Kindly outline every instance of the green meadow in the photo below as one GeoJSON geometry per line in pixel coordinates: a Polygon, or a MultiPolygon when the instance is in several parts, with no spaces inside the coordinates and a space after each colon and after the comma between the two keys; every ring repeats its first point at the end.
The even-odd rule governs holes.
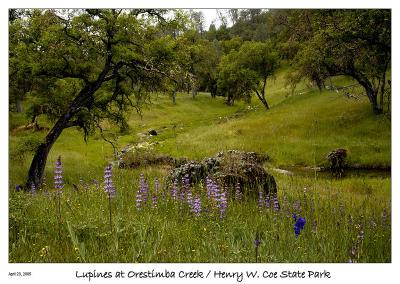
{"type": "MultiPolygon", "coordinates": [[[[224,105],[224,98],[218,97],[214,99],[207,93],[199,93],[194,100],[190,94],[179,93],[175,105],[166,94],[152,94],[140,117],[134,110],[129,115],[129,129],[122,132],[104,123],[104,135],[115,143],[119,150],[129,145],[143,145],[143,151],[156,155],[165,154],[173,157],[200,160],[231,149],[267,154],[270,159],[262,165],[276,179],[280,209],[259,206],[257,199],[245,195],[238,201],[233,194],[229,194],[226,215],[221,219],[213,202],[207,198],[204,183],[192,186],[193,193],[201,199],[202,210],[199,215],[193,214],[188,206],[173,198],[165,186],[165,177],[171,168],[166,166],[144,166],[133,169],[113,168],[113,180],[117,196],[109,200],[103,188],[104,170],[108,163],[115,160],[112,146],[97,133],[84,142],[82,132],[72,128],[64,131],[51,150],[45,170],[46,183],[33,194],[29,192],[16,192],[15,186],[25,182],[35,146],[45,137],[46,131],[23,130],[17,127],[29,123],[24,113],[10,113],[9,158],[9,262],[340,262],[391,262],[391,173],[373,175],[368,172],[336,178],[312,170],[304,174],[283,175],[274,169],[318,168],[327,166],[326,154],[336,148],[346,148],[348,165],[368,169],[391,169],[391,120],[387,114],[373,115],[368,99],[355,88],[356,98],[345,97],[342,92],[322,90],[301,84],[293,92],[284,85],[287,69],[283,68],[267,84],[266,97],[272,107],[267,112],[255,97],[249,102],[238,101],[232,106],[224,105]],[[150,194],[155,194],[155,178],[160,179],[160,189],[156,208],[150,200],[137,210],[136,197],[141,172],[149,182],[150,194]],[[54,189],[54,164],[59,155],[62,161],[64,189],[60,197],[54,189]],[[294,232],[293,212],[306,219],[306,225],[297,237],[294,232]],[[151,128],[159,134],[153,137],[147,134],[151,128]],[[259,246],[254,245],[256,239],[260,240],[259,246]]],[[[353,83],[346,77],[335,77],[335,85],[349,85],[353,83]]],[[[39,116],[39,125],[51,127],[51,122],[39,116]]],[[[29,99],[24,107],[29,107],[29,99]]]]}

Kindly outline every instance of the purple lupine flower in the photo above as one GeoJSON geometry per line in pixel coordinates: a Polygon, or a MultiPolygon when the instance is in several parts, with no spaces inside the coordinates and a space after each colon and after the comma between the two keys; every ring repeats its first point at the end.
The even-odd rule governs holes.
{"type": "Polygon", "coordinates": [[[200,196],[195,196],[191,205],[191,212],[195,214],[194,215],[198,217],[199,215],[200,217],[201,211],[201,201],[200,196]]]}
{"type": "Polygon", "coordinates": [[[212,185],[212,200],[213,198],[215,202],[218,206],[216,207],[219,207],[218,203],[220,199],[221,194],[220,189],[217,183],[214,181],[212,185]]]}
{"type": "Polygon", "coordinates": [[[22,186],[20,185],[16,185],[15,189],[17,193],[18,192],[22,189],[22,186]]]}
{"type": "Polygon", "coordinates": [[[186,194],[187,205],[188,204],[190,206],[192,206],[193,201],[192,196],[192,192],[190,188],[189,188],[186,194]]]}
{"type": "Polygon", "coordinates": [[[153,194],[152,199],[152,208],[155,209],[157,208],[157,195],[155,194],[153,194]]]}
{"type": "Polygon", "coordinates": [[[116,191],[112,181],[112,165],[110,164],[107,166],[106,167],[104,173],[104,189],[106,193],[107,193],[109,198],[111,198],[115,197],[116,193],[116,191]]]}
{"type": "Polygon", "coordinates": [[[276,193],[273,197],[273,201],[274,211],[277,212],[280,210],[280,207],[278,199],[276,193]]]}
{"type": "Polygon", "coordinates": [[[176,181],[175,181],[171,189],[171,196],[173,200],[176,200],[177,198],[177,186],[176,181]]]}
{"type": "Polygon", "coordinates": [[[257,247],[261,244],[261,240],[258,238],[257,237],[254,241],[254,245],[257,247]]]}
{"type": "Polygon", "coordinates": [[[141,197],[142,203],[146,203],[148,198],[148,183],[146,181],[143,173],[140,174],[139,185],[139,189],[141,197]]]}
{"type": "Polygon", "coordinates": [[[31,186],[31,194],[36,194],[36,188],[34,183],[32,181],[31,186]]]}
{"type": "Polygon", "coordinates": [[[219,196],[219,205],[220,217],[221,219],[225,217],[228,204],[227,202],[226,193],[225,191],[222,191],[219,196]]]}
{"type": "Polygon", "coordinates": [[[211,199],[213,196],[213,183],[212,179],[208,176],[206,178],[207,197],[209,199],[211,199]]]}
{"type": "Polygon", "coordinates": [[[296,222],[294,227],[294,231],[297,238],[301,231],[302,230],[303,230],[306,223],[306,222],[305,218],[301,217],[299,217],[296,222]]]}
{"type": "Polygon", "coordinates": [[[136,207],[137,211],[140,211],[142,206],[142,192],[140,188],[137,190],[136,197],[136,207]]]}
{"type": "Polygon", "coordinates": [[[62,167],[61,156],[59,156],[56,161],[55,163],[54,180],[54,184],[56,191],[58,194],[62,193],[63,186],[62,167]]]}
{"type": "Polygon", "coordinates": [[[236,185],[235,198],[235,200],[240,201],[242,200],[242,194],[243,196],[241,189],[239,181],[236,185]]]}
{"type": "Polygon", "coordinates": [[[180,206],[183,206],[185,199],[185,193],[183,189],[184,188],[181,188],[178,195],[179,195],[178,197],[180,202],[180,206]]]}
{"type": "Polygon", "coordinates": [[[189,189],[190,185],[190,181],[189,176],[187,173],[182,179],[182,185],[185,192],[189,189]]]}
{"type": "Polygon", "coordinates": [[[160,191],[160,184],[158,178],[156,178],[155,181],[155,190],[158,200],[162,202],[163,203],[165,203],[165,195],[164,191],[160,191]]]}
{"type": "Polygon", "coordinates": [[[293,213],[292,217],[295,223],[297,221],[297,217],[296,213],[293,213]]]}
{"type": "Polygon", "coordinates": [[[258,196],[258,204],[259,210],[262,210],[264,206],[263,192],[264,191],[260,190],[258,196]]]}
{"type": "Polygon", "coordinates": [[[208,177],[206,179],[207,194],[207,198],[210,200],[212,200],[216,203],[217,203],[219,196],[219,187],[217,183],[212,179],[208,177]]]}
{"type": "Polygon", "coordinates": [[[270,208],[271,204],[270,197],[269,195],[266,195],[265,200],[265,206],[266,208],[270,208]]]}

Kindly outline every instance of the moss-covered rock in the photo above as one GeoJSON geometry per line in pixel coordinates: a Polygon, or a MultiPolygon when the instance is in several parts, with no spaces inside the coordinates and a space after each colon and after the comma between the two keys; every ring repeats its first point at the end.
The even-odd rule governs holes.
{"type": "Polygon", "coordinates": [[[238,182],[242,191],[247,194],[257,193],[261,188],[267,194],[274,194],[278,191],[274,177],[266,172],[261,163],[270,159],[265,155],[261,155],[254,152],[246,152],[234,150],[228,151],[219,153],[213,157],[208,157],[200,162],[192,161],[186,163],[170,171],[167,177],[167,184],[171,185],[175,182],[181,182],[186,175],[191,183],[197,183],[209,176],[216,180],[219,184],[226,186],[232,190],[238,182]]]}

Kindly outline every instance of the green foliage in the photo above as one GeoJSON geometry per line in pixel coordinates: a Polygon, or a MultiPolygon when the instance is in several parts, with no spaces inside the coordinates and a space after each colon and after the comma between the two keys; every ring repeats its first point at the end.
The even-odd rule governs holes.
{"type": "Polygon", "coordinates": [[[220,92],[227,94],[228,100],[228,104],[233,104],[234,100],[242,98],[247,98],[248,101],[251,96],[252,92],[256,92],[258,97],[268,110],[269,106],[265,98],[265,91],[267,79],[272,76],[278,65],[278,54],[273,48],[271,43],[251,42],[244,42],[238,51],[232,51],[222,59],[219,72],[218,87],[220,92]]]}
{"type": "Polygon", "coordinates": [[[37,148],[42,142],[43,137],[41,135],[35,134],[36,135],[23,136],[18,139],[15,146],[11,148],[11,150],[9,154],[10,155],[10,159],[15,161],[19,163],[20,162],[29,154],[33,154],[36,150],[37,148]]]}
{"type": "Polygon", "coordinates": [[[390,10],[315,10],[313,12],[303,11],[298,14],[299,18],[307,16],[310,30],[301,40],[301,47],[295,59],[298,70],[298,74],[291,77],[293,82],[297,82],[299,78],[306,77],[317,84],[320,89],[324,86],[324,80],[330,76],[341,75],[348,75],[355,79],[364,89],[373,109],[374,113],[381,113],[383,109],[383,101],[388,82],[386,77],[391,57],[391,19],[390,10]]]}

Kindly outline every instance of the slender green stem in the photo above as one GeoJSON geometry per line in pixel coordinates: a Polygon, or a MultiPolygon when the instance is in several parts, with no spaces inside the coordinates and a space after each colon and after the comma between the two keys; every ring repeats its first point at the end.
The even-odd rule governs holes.
{"type": "Polygon", "coordinates": [[[112,196],[108,195],[109,199],[108,197],[109,201],[109,214],[110,228],[111,233],[112,231],[112,217],[111,202],[111,197],[112,196]]]}

